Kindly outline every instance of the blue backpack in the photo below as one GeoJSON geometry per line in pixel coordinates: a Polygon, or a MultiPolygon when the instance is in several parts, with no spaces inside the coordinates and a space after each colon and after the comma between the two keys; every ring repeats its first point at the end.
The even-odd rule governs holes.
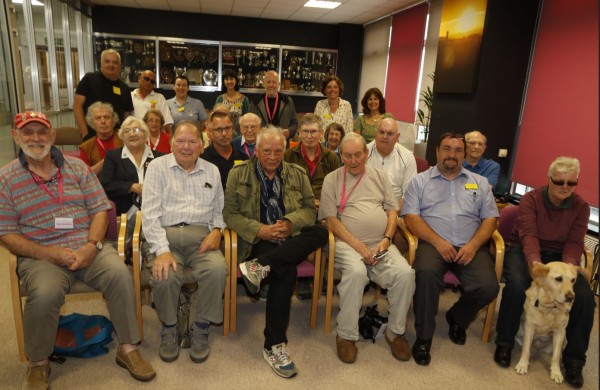
{"type": "Polygon", "coordinates": [[[103,355],[109,352],[107,346],[112,340],[113,325],[111,321],[103,315],[85,315],[77,313],[72,314],[60,317],[59,327],[56,338],[54,351],[55,355],[64,356],[87,358],[103,355]]]}

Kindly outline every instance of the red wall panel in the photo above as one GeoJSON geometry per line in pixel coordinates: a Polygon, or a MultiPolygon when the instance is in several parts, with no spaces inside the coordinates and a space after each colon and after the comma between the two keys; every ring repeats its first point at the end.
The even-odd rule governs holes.
{"type": "Polygon", "coordinates": [[[581,161],[581,170],[577,192],[591,204],[598,207],[598,187],[599,165],[598,155],[599,137],[598,117],[599,113],[599,61],[598,0],[545,0],[536,42],[533,63],[517,147],[511,181],[535,187],[547,184],[547,171],[550,163],[559,155],[575,157],[581,161]]]}
{"type": "Polygon", "coordinates": [[[386,111],[391,112],[397,120],[413,123],[415,118],[415,105],[421,57],[423,47],[428,4],[424,3],[400,13],[394,15],[392,21],[392,33],[390,45],[387,78],[385,94],[386,102],[386,111]]]}

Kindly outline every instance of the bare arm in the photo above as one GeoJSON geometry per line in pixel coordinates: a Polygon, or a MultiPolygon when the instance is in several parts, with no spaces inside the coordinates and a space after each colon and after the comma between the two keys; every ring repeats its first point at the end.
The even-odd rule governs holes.
{"type": "MultiPolygon", "coordinates": [[[[90,240],[97,241],[101,241],[105,238],[108,226],[108,213],[104,210],[93,215],[91,218],[90,228],[88,238],[90,240]]],[[[70,265],[69,269],[73,271],[89,267],[93,261],[97,253],[95,246],[88,243],[75,251],[77,259],[75,263],[70,265]]]]}
{"type": "Polygon", "coordinates": [[[91,167],[92,172],[98,177],[102,171],[104,163],[104,158],[97,163],[91,167]]]}
{"type": "Polygon", "coordinates": [[[85,118],[85,114],[83,108],[86,100],[86,96],[75,94],[73,105],[73,112],[75,121],[81,133],[82,137],[85,137],[89,132],[87,124],[85,118]]]}
{"type": "Polygon", "coordinates": [[[69,248],[64,248],[56,246],[51,246],[41,245],[30,240],[19,234],[8,234],[6,235],[0,236],[0,242],[11,252],[22,257],[37,259],[41,261],[45,260],[59,266],[69,266],[76,261],[75,253],[69,248]]]}

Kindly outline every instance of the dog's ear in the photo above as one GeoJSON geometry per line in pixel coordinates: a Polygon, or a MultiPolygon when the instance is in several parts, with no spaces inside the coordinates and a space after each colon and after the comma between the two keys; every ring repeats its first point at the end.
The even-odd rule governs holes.
{"type": "Polygon", "coordinates": [[[533,262],[530,267],[530,271],[531,277],[535,280],[539,280],[545,278],[549,272],[549,268],[545,265],[539,262],[533,262]]]}

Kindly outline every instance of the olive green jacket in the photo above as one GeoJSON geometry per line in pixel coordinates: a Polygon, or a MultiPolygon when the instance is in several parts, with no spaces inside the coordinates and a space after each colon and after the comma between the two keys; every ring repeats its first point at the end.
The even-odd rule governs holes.
{"type": "MultiPolygon", "coordinates": [[[[243,261],[249,256],[252,246],[259,241],[257,234],[262,225],[260,221],[260,186],[255,173],[257,158],[253,157],[233,167],[229,173],[225,194],[225,202],[223,212],[223,216],[228,228],[236,231],[238,235],[238,261],[243,261]]],[[[315,224],[317,214],[315,204],[315,198],[308,177],[303,168],[295,164],[282,162],[283,168],[281,175],[283,187],[283,200],[285,211],[284,218],[292,222],[292,235],[298,235],[302,228],[315,224]]]]}

